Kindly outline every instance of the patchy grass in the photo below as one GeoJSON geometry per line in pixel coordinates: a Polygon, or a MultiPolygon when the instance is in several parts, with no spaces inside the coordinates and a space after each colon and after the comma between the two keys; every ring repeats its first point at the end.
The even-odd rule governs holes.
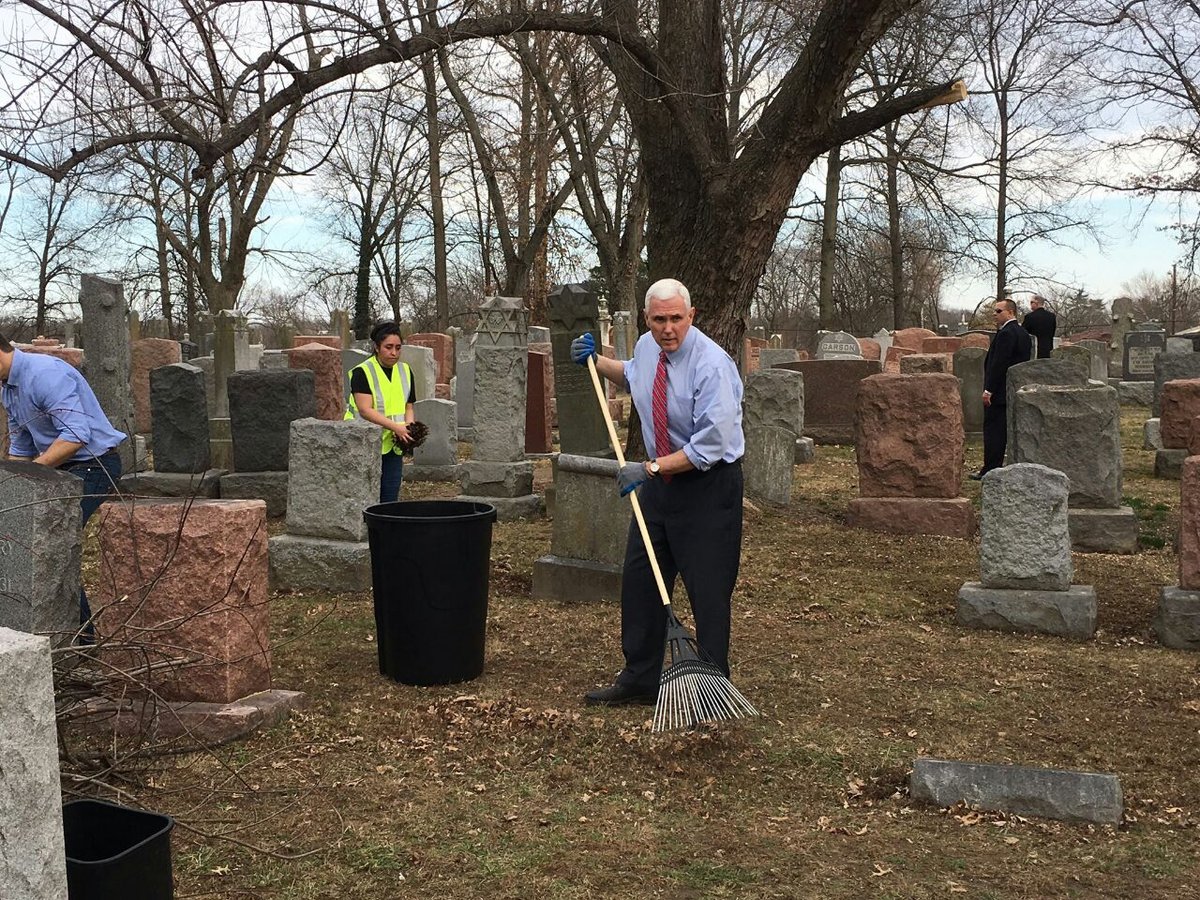
{"type": "MultiPolygon", "coordinates": [[[[1160,586],[1175,581],[1178,484],[1152,479],[1152,455],[1141,450],[1140,414],[1125,420],[1126,494],[1141,519],[1144,550],[1135,556],[1076,555],[1076,581],[1096,585],[1101,631],[1090,643],[958,629],[953,616],[955,592],[978,575],[976,542],[852,531],[844,526],[846,505],[858,490],[852,449],[820,447],[816,464],[797,468],[789,507],[749,511],[733,624],[735,682],[765,714],[758,720],[670,735],[651,734],[648,709],[593,710],[580,705],[583,691],[608,681],[620,665],[617,604],[542,603],[529,597],[533,560],[549,550],[549,523],[502,524],[495,527],[486,673],[474,683],[438,688],[405,687],[378,677],[371,598],[355,594],[283,594],[273,597],[274,684],[310,694],[312,708],[232,748],[168,760],[129,790],[139,803],[180,817],[174,840],[179,897],[228,898],[656,898],[939,897],[958,894],[980,898],[1197,897],[1200,806],[1200,677],[1195,656],[1158,647],[1149,628],[1160,586]],[[1108,771],[1121,776],[1129,815],[1121,828],[1097,828],[913,805],[906,780],[915,755],[1108,771]]],[[[451,496],[451,486],[409,485],[405,496],[451,496]]],[[[979,467],[980,447],[971,445],[963,472],[979,467]]],[[[536,467],[539,487],[550,478],[545,461],[536,467]]],[[[978,484],[964,481],[964,492],[978,502],[978,484]]]]}

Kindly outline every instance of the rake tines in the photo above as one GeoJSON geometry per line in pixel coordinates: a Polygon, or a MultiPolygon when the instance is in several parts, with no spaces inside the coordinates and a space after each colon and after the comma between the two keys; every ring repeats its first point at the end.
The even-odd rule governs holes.
{"type": "Polygon", "coordinates": [[[662,673],[652,727],[654,732],[689,727],[708,721],[721,721],[758,715],[757,711],[732,683],[719,667],[709,660],[701,647],[668,607],[667,648],[670,658],[662,673]]]}

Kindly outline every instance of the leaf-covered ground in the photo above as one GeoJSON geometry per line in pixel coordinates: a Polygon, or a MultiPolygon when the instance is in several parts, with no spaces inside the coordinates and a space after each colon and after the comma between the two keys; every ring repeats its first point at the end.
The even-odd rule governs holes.
{"type": "MultiPolygon", "coordinates": [[[[756,720],[664,736],[651,734],[646,708],[598,711],[581,705],[583,691],[608,682],[619,667],[618,606],[536,602],[529,597],[533,560],[549,551],[550,523],[499,524],[494,531],[486,673],[467,685],[408,688],[378,676],[371,597],[357,594],[281,594],[273,597],[274,684],[310,694],[311,707],[282,725],[214,753],[171,758],[125,788],[138,803],[179,817],[174,839],[177,896],[235,898],[660,898],[1179,897],[1200,896],[1200,669],[1197,656],[1158,647],[1150,627],[1160,585],[1175,582],[1178,483],[1152,479],[1153,454],[1141,450],[1141,410],[1125,415],[1125,493],[1141,519],[1144,548],[1135,556],[1075,555],[1076,581],[1096,586],[1101,632],[1089,643],[958,629],[953,612],[957,588],[978,576],[976,541],[863,533],[844,526],[845,505],[857,492],[852,448],[821,447],[814,465],[798,467],[789,508],[749,510],[733,623],[734,681],[765,715],[756,720]],[[1115,830],[916,805],[907,794],[907,775],[916,755],[1089,770],[1119,774],[1126,794],[1127,821],[1115,830]]],[[[405,485],[405,497],[453,496],[452,486],[405,485]]],[[[963,472],[979,467],[980,448],[971,445],[963,472]]],[[[978,484],[964,481],[964,492],[978,501],[978,484]]],[[[540,486],[550,475],[545,461],[537,464],[540,486]]]]}

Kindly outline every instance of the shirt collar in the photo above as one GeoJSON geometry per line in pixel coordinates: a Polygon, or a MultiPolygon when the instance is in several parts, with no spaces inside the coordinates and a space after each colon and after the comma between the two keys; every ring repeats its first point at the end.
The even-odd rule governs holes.
{"type": "Polygon", "coordinates": [[[19,387],[19,377],[24,365],[23,358],[25,354],[14,346],[13,351],[13,358],[5,383],[11,387],[19,387]]]}

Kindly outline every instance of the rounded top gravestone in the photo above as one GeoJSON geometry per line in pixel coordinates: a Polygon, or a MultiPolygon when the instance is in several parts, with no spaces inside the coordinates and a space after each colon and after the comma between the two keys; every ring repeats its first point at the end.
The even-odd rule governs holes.
{"type": "Polygon", "coordinates": [[[820,360],[841,359],[863,359],[863,354],[857,339],[852,335],[843,331],[825,333],[819,339],[816,350],[816,358],[820,360]]]}

